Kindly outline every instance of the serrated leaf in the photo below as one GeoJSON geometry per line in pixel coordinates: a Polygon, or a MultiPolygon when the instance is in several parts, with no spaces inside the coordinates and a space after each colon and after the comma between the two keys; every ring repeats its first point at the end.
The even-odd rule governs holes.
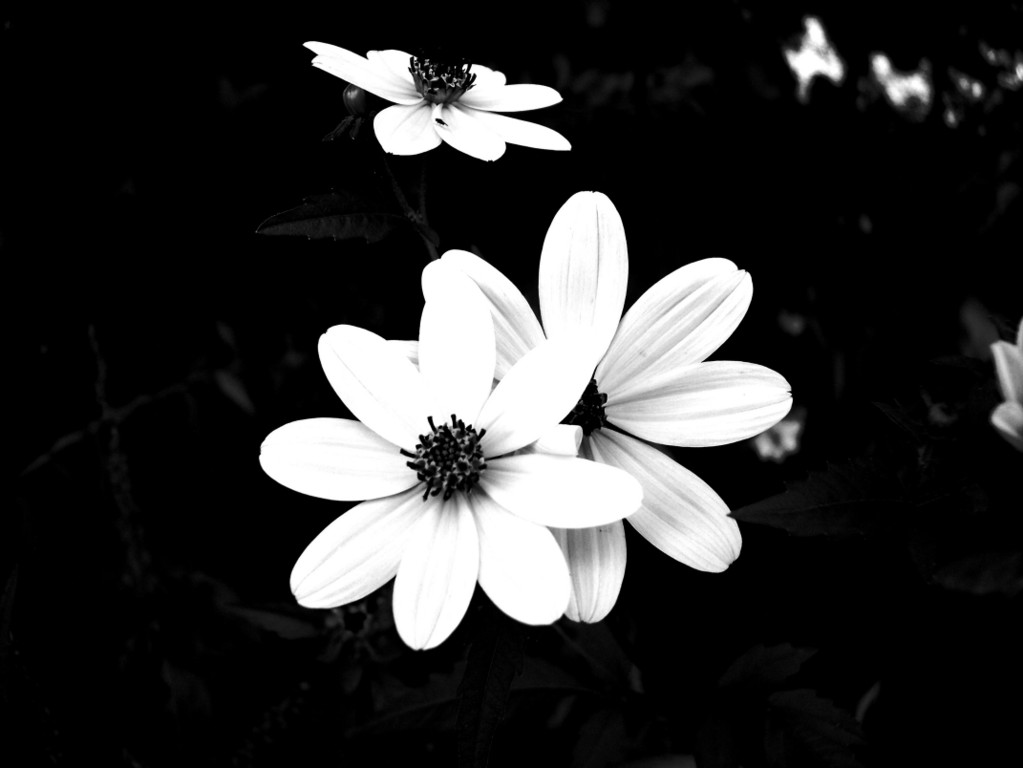
{"type": "Polygon", "coordinates": [[[333,191],[329,193],[305,198],[300,205],[269,217],[256,230],[258,234],[301,236],[311,239],[325,239],[344,240],[362,238],[368,243],[377,242],[398,228],[409,224],[402,215],[373,211],[366,203],[350,193],[342,191],[333,191]]]}
{"type": "Polygon", "coordinates": [[[757,645],[742,654],[728,669],[720,679],[718,684],[720,688],[739,687],[773,688],[779,686],[798,672],[804,663],[817,653],[817,649],[796,647],[787,643],[774,646],[757,645]]]}
{"type": "Polygon", "coordinates": [[[457,755],[459,768],[486,768],[489,758],[490,749],[507,705],[512,682],[522,669],[524,658],[523,641],[519,625],[506,619],[498,610],[492,609],[485,614],[470,648],[465,671],[459,689],[459,702],[457,722],[457,755]]]}
{"type": "Polygon", "coordinates": [[[793,484],[783,493],[732,511],[731,516],[740,522],[753,523],[782,529],[794,536],[829,536],[842,538],[869,535],[889,521],[901,518],[907,504],[901,499],[890,478],[863,460],[845,463],[829,465],[826,470],[811,472],[807,479],[793,484]]]}
{"type": "Polygon", "coordinates": [[[852,715],[808,688],[775,692],[769,698],[764,743],[768,766],[780,768],[863,768],[863,764],[856,753],[866,746],[859,724],[852,715]]]}

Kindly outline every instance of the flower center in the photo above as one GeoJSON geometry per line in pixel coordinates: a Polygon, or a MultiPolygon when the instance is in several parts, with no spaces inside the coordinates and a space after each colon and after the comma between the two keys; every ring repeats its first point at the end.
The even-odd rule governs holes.
{"type": "Polygon", "coordinates": [[[470,74],[471,63],[464,59],[456,64],[448,64],[428,57],[411,56],[409,70],[413,77],[417,91],[425,99],[434,104],[447,104],[457,100],[474,85],[476,74],[470,74]]]}
{"type": "Polygon", "coordinates": [[[457,491],[469,492],[476,484],[486,465],[480,441],[487,430],[483,429],[478,432],[471,426],[467,426],[452,413],[450,424],[435,425],[432,417],[428,417],[432,432],[420,436],[415,453],[406,452],[403,448],[400,452],[411,459],[406,465],[416,471],[418,479],[426,484],[423,500],[431,495],[435,496],[443,492],[443,499],[447,500],[457,491]]]}
{"type": "Polygon", "coordinates": [[[607,425],[604,410],[604,406],[607,400],[607,395],[598,391],[596,380],[591,379],[578,403],[561,423],[572,425],[577,425],[582,428],[584,435],[588,435],[595,430],[607,425]]]}

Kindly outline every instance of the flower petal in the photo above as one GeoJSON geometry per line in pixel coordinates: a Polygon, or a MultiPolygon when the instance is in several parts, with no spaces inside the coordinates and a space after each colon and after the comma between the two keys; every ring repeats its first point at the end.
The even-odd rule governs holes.
{"type": "Polygon", "coordinates": [[[545,527],[528,522],[509,513],[483,492],[469,495],[479,533],[480,557],[478,582],[496,606],[512,618],[529,625],[551,624],[562,616],[568,603],[570,592],[569,572],[563,555],[550,531],[545,527]]]}
{"type": "Polygon", "coordinates": [[[313,608],[337,607],[365,597],[395,576],[409,534],[422,512],[421,488],[414,488],[398,495],[364,502],[350,509],[330,524],[308,545],[295,564],[290,579],[291,589],[300,605],[313,608]]]}
{"type": "Polygon", "coordinates": [[[609,430],[600,430],[591,434],[590,449],[595,459],[626,471],[640,482],[644,493],[642,507],[628,519],[629,523],[653,545],[672,558],[701,571],[722,572],[740,555],[741,534],[725,503],[709,485],[661,452],[629,436],[609,430]]]}
{"type": "Polygon", "coordinates": [[[571,149],[571,144],[562,135],[547,127],[539,124],[486,111],[476,110],[473,116],[502,138],[505,142],[533,148],[551,150],[566,151],[571,149]]]}
{"type": "Polygon", "coordinates": [[[399,453],[399,449],[359,422],[347,419],[325,418],[311,418],[286,424],[271,432],[261,446],[260,465],[269,476],[286,487],[304,494],[329,500],[346,501],[381,498],[404,491],[418,483],[416,473],[407,467],[406,458],[399,453]]]}
{"type": "Polygon", "coordinates": [[[512,514],[538,524],[562,528],[582,528],[608,524],[632,514],[642,502],[642,491],[637,481],[626,472],[585,459],[536,453],[500,457],[488,461],[486,471],[481,475],[480,485],[495,501],[512,514]]]}
{"type": "Polygon", "coordinates": [[[651,442],[678,446],[701,447],[731,443],[754,436],[775,424],[789,412],[792,402],[789,384],[781,375],[765,367],[749,363],[728,361],[712,361],[658,373],[637,381],[631,388],[609,393],[605,411],[606,420],[623,430],[651,442]]]}
{"type": "Polygon", "coordinates": [[[443,256],[441,261],[450,263],[473,279],[491,305],[496,339],[497,363],[494,376],[499,381],[515,363],[530,350],[542,342],[545,338],[540,324],[525,298],[516,286],[498,270],[482,259],[469,252],[460,250],[449,250],[443,256]]]}
{"type": "Polygon", "coordinates": [[[506,147],[504,140],[474,116],[478,113],[470,109],[459,108],[456,103],[450,105],[442,104],[434,105],[432,114],[433,126],[442,140],[457,150],[484,161],[494,161],[504,154],[506,147]]]}
{"type": "Polygon", "coordinates": [[[455,414],[467,424],[474,424],[491,391],[496,360],[494,327],[489,305],[474,282],[451,264],[435,260],[424,269],[422,276],[423,293],[426,300],[421,319],[419,347],[419,368],[430,390],[434,405],[431,414],[440,422],[446,422],[451,414],[455,414]]]}
{"type": "Polygon", "coordinates": [[[393,72],[382,60],[371,60],[342,48],[321,42],[307,42],[303,45],[317,54],[311,64],[339,78],[397,104],[416,104],[424,101],[410,80],[406,81],[393,72]]]}
{"type": "Polygon", "coordinates": [[[381,110],[373,120],[374,132],[382,148],[388,153],[403,156],[420,154],[435,148],[441,144],[441,140],[434,127],[429,104],[424,101],[413,105],[394,105],[381,110]]]}
{"type": "Polygon", "coordinates": [[[475,86],[468,92],[471,92],[477,89],[484,90],[489,90],[505,86],[507,81],[504,73],[482,65],[473,63],[470,72],[476,75],[475,86]]]}
{"type": "Polygon", "coordinates": [[[554,105],[562,101],[561,95],[554,89],[546,86],[533,84],[517,84],[498,87],[474,87],[461,96],[458,103],[475,109],[496,112],[513,112],[533,110],[554,105]]]}
{"type": "Polygon", "coordinates": [[[415,649],[426,649],[434,647],[446,639],[457,626],[468,608],[479,572],[480,546],[475,520],[464,495],[458,492],[447,501],[432,496],[420,506],[421,518],[409,533],[407,543],[398,568],[393,594],[393,609],[396,629],[405,643],[415,649]]]}
{"type": "Polygon", "coordinates": [[[641,296],[625,315],[605,356],[598,367],[597,380],[602,392],[610,393],[632,381],[643,378],[651,367],[670,369],[701,362],[718,348],[732,333],[745,315],[752,297],[752,281],[747,273],[736,269],[733,263],[724,259],[708,259],[680,268],[659,281],[641,296]]]}
{"type": "Polygon", "coordinates": [[[406,358],[418,369],[419,363],[419,352],[418,354],[419,342],[416,340],[387,340],[388,345],[397,351],[406,358]]]}
{"type": "Polygon", "coordinates": [[[1007,401],[1002,403],[994,409],[991,415],[991,423],[1004,438],[1019,451],[1023,451],[1023,407],[1020,403],[1007,401]]]}
{"type": "Polygon", "coordinates": [[[522,449],[524,451],[574,457],[578,455],[583,436],[582,428],[576,425],[557,424],[542,435],[538,440],[522,449]]]}
{"type": "Polygon", "coordinates": [[[412,364],[382,338],[371,332],[353,326],[340,325],[330,328],[319,340],[319,354],[326,376],[337,394],[356,417],[384,439],[406,450],[415,449],[419,435],[429,430],[426,418],[430,411],[425,382],[412,364]]]}
{"type": "Polygon", "coordinates": [[[1023,403],[1023,353],[1014,345],[1006,341],[998,341],[991,344],[991,350],[994,360],[999,387],[1005,401],[1023,403]]]}
{"type": "Polygon", "coordinates": [[[620,521],[608,525],[582,529],[551,529],[567,560],[572,586],[572,594],[565,614],[570,620],[591,623],[603,620],[615,605],[624,579],[627,553],[624,526],[620,521]]]}
{"type": "Polygon", "coordinates": [[[412,57],[409,53],[394,49],[367,51],[367,58],[370,62],[383,64],[398,80],[407,85],[408,89],[415,90],[415,82],[410,70],[412,57]]]}
{"type": "Polygon", "coordinates": [[[570,342],[547,340],[530,351],[512,367],[491,394],[480,414],[477,426],[488,430],[481,443],[486,457],[499,456],[521,448],[538,439],[566,416],[577,403],[590,378],[590,358],[584,349],[570,342]]]}
{"type": "Polygon", "coordinates": [[[539,300],[544,329],[549,339],[580,334],[591,345],[592,371],[606,350],[618,326],[624,304],[628,277],[628,260],[624,227],[617,211],[607,196],[597,192],[578,192],[559,209],[549,228],[543,245],[539,274],[539,300]]]}

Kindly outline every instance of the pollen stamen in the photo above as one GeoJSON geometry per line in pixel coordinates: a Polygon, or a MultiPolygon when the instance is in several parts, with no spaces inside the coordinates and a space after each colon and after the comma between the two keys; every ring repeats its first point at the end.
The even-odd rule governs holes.
{"type": "Polygon", "coordinates": [[[405,464],[416,472],[418,479],[426,484],[423,499],[443,493],[443,499],[447,500],[457,491],[470,492],[478,481],[486,465],[480,441],[486,432],[484,428],[477,432],[471,425],[467,426],[452,413],[450,424],[435,425],[432,416],[427,418],[432,431],[419,436],[415,454],[400,448],[400,454],[413,459],[405,464]]]}
{"type": "Polygon", "coordinates": [[[607,424],[604,409],[608,396],[598,390],[596,380],[591,379],[579,401],[569,414],[565,418],[561,423],[571,425],[577,425],[582,428],[584,435],[588,435],[607,424]]]}
{"type": "Polygon", "coordinates": [[[413,78],[417,92],[425,99],[434,104],[448,104],[458,100],[463,94],[474,86],[477,74],[470,72],[472,64],[467,60],[462,60],[456,64],[449,64],[427,57],[411,56],[409,71],[413,78]]]}

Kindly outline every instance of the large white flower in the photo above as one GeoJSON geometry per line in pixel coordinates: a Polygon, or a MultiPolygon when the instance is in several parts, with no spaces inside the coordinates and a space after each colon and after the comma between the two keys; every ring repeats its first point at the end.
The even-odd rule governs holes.
{"type": "MultiPolygon", "coordinates": [[[[538,282],[542,327],[519,290],[497,270],[469,252],[449,251],[441,258],[474,278],[491,304],[497,332],[497,379],[544,340],[573,339],[584,346],[593,377],[569,418],[586,432],[579,455],[628,471],[643,485],[643,506],[627,520],[660,551],[698,570],[721,572],[739,555],[742,537],[723,500],[706,483],[645,441],[677,446],[715,446],[750,438],[778,422],[791,408],[790,386],[780,374],[756,364],[727,361],[704,362],[732,333],[746,313],[753,291],[749,275],[724,258],[703,259],[676,270],[651,287],[622,318],[628,274],[626,239],[621,219],[611,201],[601,193],[584,192],[574,195],[555,216],[543,245],[538,282]]],[[[573,596],[567,614],[573,620],[598,621],[614,606],[623,580],[626,560],[624,526],[616,522],[599,527],[556,530],[572,572],[573,596]]],[[[578,504],[573,511],[583,516],[587,512],[578,504]]]]}
{"type": "Polygon", "coordinates": [[[551,340],[521,357],[494,390],[495,336],[489,308],[477,287],[451,266],[434,261],[423,273],[425,304],[421,320],[418,370],[397,348],[372,332],[350,326],[335,326],[320,338],[319,357],[332,387],[359,421],[337,418],[312,418],[289,423],[273,431],[262,444],[260,464],[273,479],[296,491],[331,500],[367,500],[344,513],[313,540],[294,566],[290,586],[302,606],[335,607],[363,598],[395,576],[393,607],[397,632],[410,647],[430,648],[446,639],[464,616],[477,581],[499,609],[528,625],[550,623],[562,615],[570,599],[570,579],[565,559],[548,527],[605,525],[635,511],[641,500],[641,487],[627,473],[575,457],[520,450],[551,432],[572,407],[588,376],[571,341],[551,340]]]}
{"type": "Polygon", "coordinates": [[[445,142],[458,150],[482,160],[494,161],[504,154],[507,143],[548,150],[568,150],[572,147],[563,136],[546,127],[496,113],[526,111],[553,105],[561,101],[560,95],[550,87],[533,84],[508,85],[502,73],[477,64],[450,62],[415,56],[399,50],[369,51],[365,57],[327,43],[307,42],[305,46],[317,54],[312,63],[319,68],[395,104],[377,113],[373,123],[376,136],[386,152],[399,155],[414,155],[428,151],[445,142]]]}
{"type": "Polygon", "coordinates": [[[1015,345],[1007,341],[999,340],[991,345],[999,385],[1004,401],[995,408],[991,415],[991,423],[1003,437],[1018,450],[1023,451],[1023,320],[1021,320],[1017,333],[1015,345]]]}

